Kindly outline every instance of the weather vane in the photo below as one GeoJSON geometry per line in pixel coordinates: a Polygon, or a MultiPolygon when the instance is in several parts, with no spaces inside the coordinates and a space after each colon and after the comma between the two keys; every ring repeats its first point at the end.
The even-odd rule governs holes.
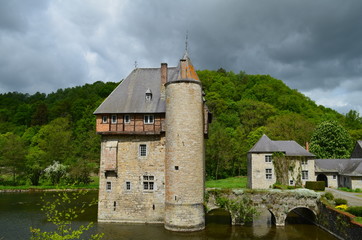
{"type": "Polygon", "coordinates": [[[138,66],[138,62],[136,60],[134,63],[135,68],[139,67],[138,66]]]}
{"type": "Polygon", "coordinates": [[[186,31],[185,45],[185,51],[188,52],[188,31],[186,31]]]}

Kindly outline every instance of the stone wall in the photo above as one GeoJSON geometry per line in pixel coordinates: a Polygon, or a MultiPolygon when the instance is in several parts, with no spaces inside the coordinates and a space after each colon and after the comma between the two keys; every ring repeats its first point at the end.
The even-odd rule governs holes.
{"type": "Polygon", "coordinates": [[[101,146],[100,182],[98,216],[98,220],[102,222],[125,222],[160,223],[164,221],[165,176],[164,172],[165,166],[164,162],[165,156],[165,137],[161,135],[150,135],[128,136],[116,135],[118,136],[103,136],[101,146]],[[140,156],[140,145],[146,145],[147,151],[147,156],[140,156]],[[152,181],[153,189],[144,189],[145,182],[149,185],[152,181]],[[145,180],[143,176],[153,176],[152,180],[145,180]],[[115,166],[115,171],[111,171],[113,166],[115,166]],[[107,189],[110,183],[111,189],[107,189]],[[126,189],[128,185],[131,189],[126,189]]]}
{"type": "Polygon", "coordinates": [[[322,203],[319,203],[320,214],[318,216],[318,223],[322,228],[331,233],[337,237],[341,239],[349,240],[353,240],[360,239],[362,235],[362,225],[352,220],[354,216],[350,214],[327,206],[322,203]]]}

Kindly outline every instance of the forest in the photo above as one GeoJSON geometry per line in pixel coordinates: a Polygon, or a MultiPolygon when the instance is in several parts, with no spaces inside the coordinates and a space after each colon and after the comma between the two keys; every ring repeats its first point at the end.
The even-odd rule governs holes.
{"type": "MultiPolygon", "coordinates": [[[[37,93],[32,95],[15,92],[0,94],[0,185],[14,185],[25,184],[38,185],[46,179],[54,184],[64,181],[68,183],[90,182],[90,175],[98,173],[100,150],[100,136],[95,133],[95,120],[94,111],[119,83],[98,81],[92,84],[58,90],[49,94],[37,93]]],[[[352,150],[354,141],[362,138],[362,119],[355,110],[350,110],[347,114],[343,115],[329,108],[319,106],[313,101],[296,90],[288,88],[282,81],[267,75],[249,75],[243,72],[238,73],[228,72],[221,68],[216,71],[207,70],[197,71],[202,82],[207,105],[213,116],[213,121],[210,126],[209,135],[206,141],[206,178],[211,179],[218,179],[233,176],[246,175],[247,152],[264,133],[274,140],[294,140],[303,146],[310,141],[318,126],[327,121],[332,121],[345,131],[348,136],[346,155],[352,150]]]]}

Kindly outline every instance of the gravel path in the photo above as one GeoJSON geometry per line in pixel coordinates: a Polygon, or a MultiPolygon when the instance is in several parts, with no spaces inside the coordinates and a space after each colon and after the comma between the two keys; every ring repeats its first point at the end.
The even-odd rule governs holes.
{"type": "Polygon", "coordinates": [[[358,195],[362,196],[362,193],[358,193],[348,192],[338,190],[331,188],[326,188],[326,191],[331,192],[334,196],[336,198],[342,198],[347,200],[349,206],[362,206],[362,197],[356,196],[358,195]]]}

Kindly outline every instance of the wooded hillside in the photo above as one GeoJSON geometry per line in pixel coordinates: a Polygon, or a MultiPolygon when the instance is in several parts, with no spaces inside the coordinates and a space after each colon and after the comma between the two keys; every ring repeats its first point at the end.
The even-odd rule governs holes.
{"type": "MultiPolygon", "coordinates": [[[[337,121],[346,128],[354,139],[362,139],[362,122],[358,112],[351,111],[345,116],[331,109],[316,105],[314,102],[296,90],[292,90],[281,81],[266,75],[248,75],[242,72],[237,74],[220,69],[216,71],[203,70],[198,72],[206,95],[207,104],[213,115],[213,122],[210,127],[210,131],[206,149],[207,173],[207,178],[219,178],[246,174],[246,153],[264,132],[273,140],[294,140],[303,146],[309,141],[316,125],[326,120],[333,120],[337,121]]],[[[100,138],[95,133],[95,118],[92,113],[96,108],[112,91],[119,83],[110,83],[97,82],[78,87],[62,89],[50,94],[37,93],[32,95],[20,93],[12,93],[0,94],[0,174],[12,174],[15,182],[30,181],[34,184],[39,183],[43,170],[56,161],[68,167],[69,179],[79,181],[87,178],[86,172],[93,171],[97,172],[100,146],[100,138]]],[[[6,181],[0,177],[0,183],[6,181]]]]}

